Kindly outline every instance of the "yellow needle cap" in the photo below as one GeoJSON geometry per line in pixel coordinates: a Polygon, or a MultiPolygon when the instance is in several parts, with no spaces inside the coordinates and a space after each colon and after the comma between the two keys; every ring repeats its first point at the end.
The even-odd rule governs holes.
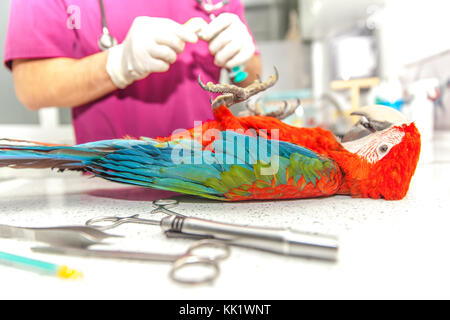
{"type": "Polygon", "coordinates": [[[59,278],[75,280],[76,279],[82,278],[82,273],[73,269],[71,269],[66,266],[61,266],[58,270],[57,274],[59,278]]]}

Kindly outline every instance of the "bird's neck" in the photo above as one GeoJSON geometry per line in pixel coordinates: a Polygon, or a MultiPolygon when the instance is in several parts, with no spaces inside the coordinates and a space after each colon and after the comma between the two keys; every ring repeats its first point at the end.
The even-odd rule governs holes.
{"type": "Polygon", "coordinates": [[[341,169],[343,176],[342,184],[338,192],[340,194],[350,195],[358,198],[361,194],[360,188],[361,186],[361,182],[367,179],[370,171],[371,164],[367,161],[356,154],[352,153],[345,149],[335,151],[330,151],[329,156],[335,160],[341,169]]]}

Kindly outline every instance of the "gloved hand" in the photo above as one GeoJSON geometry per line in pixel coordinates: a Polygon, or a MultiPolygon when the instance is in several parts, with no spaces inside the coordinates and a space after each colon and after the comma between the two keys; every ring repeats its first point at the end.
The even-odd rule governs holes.
{"type": "Polygon", "coordinates": [[[200,38],[208,42],[210,53],[215,56],[215,64],[220,67],[224,67],[230,69],[240,65],[243,65],[251,59],[255,52],[255,46],[252,38],[246,26],[237,15],[230,13],[222,13],[209,24],[202,28],[198,34],[200,38]]]}
{"type": "Polygon", "coordinates": [[[106,69],[112,80],[117,87],[123,89],[135,81],[147,77],[150,73],[161,72],[166,72],[177,59],[177,54],[183,52],[186,42],[194,43],[198,41],[197,33],[206,23],[202,18],[196,18],[189,20],[186,24],[182,25],[172,20],[164,18],[142,17],[137,17],[134,21],[123,43],[109,49],[109,54],[106,69]]]}

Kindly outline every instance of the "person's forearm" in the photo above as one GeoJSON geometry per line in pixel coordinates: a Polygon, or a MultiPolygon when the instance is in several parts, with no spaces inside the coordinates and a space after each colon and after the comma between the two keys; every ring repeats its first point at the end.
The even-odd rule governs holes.
{"type": "Polygon", "coordinates": [[[102,52],[80,59],[60,58],[56,58],[29,60],[15,60],[13,63],[13,74],[17,98],[31,110],[37,110],[41,108],[53,106],[60,107],[76,107],[100,98],[117,89],[106,71],[106,65],[108,52],[102,52]]]}
{"type": "Polygon", "coordinates": [[[239,83],[233,83],[241,87],[246,87],[251,84],[256,80],[262,75],[262,64],[261,59],[259,55],[254,55],[246,65],[244,71],[248,73],[248,77],[243,81],[239,83]]]}

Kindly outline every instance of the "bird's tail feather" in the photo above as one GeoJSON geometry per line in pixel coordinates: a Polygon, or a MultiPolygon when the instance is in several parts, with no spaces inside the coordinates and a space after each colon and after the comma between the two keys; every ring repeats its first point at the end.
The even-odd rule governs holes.
{"type": "MultiPolygon", "coordinates": [[[[49,168],[61,170],[74,170],[90,172],[97,176],[111,181],[139,186],[200,196],[212,199],[223,199],[222,193],[202,184],[211,174],[215,177],[220,176],[220,172],[215,169],[206,166],[201,170],[188,165],[181,165],[172,163],[171,154],[173,145],[183,144],[183,141],[175,141],[171,143],[162,143],[151,139],[143,140],[128,140],[122,139],[106,140],[71,146],[51,145],[25,141],[0,139],[0,167],[20,168],[34,168],[38,169],[49,168]]],[[[186,151],[190,154],[193,141],[187,141],[186,151]]]]}
{"type": "Polygon", "coordinates": [[[34,142],[20,140],[0,139],[0,167],[7,167],[20,169],[23,168],[34,168],[38,169],[47,168],[53,168],[61,170],[84,170],[87,162],[105,155],[105,151],[75,147],[56,145],[42,144],[34,142]]]}

